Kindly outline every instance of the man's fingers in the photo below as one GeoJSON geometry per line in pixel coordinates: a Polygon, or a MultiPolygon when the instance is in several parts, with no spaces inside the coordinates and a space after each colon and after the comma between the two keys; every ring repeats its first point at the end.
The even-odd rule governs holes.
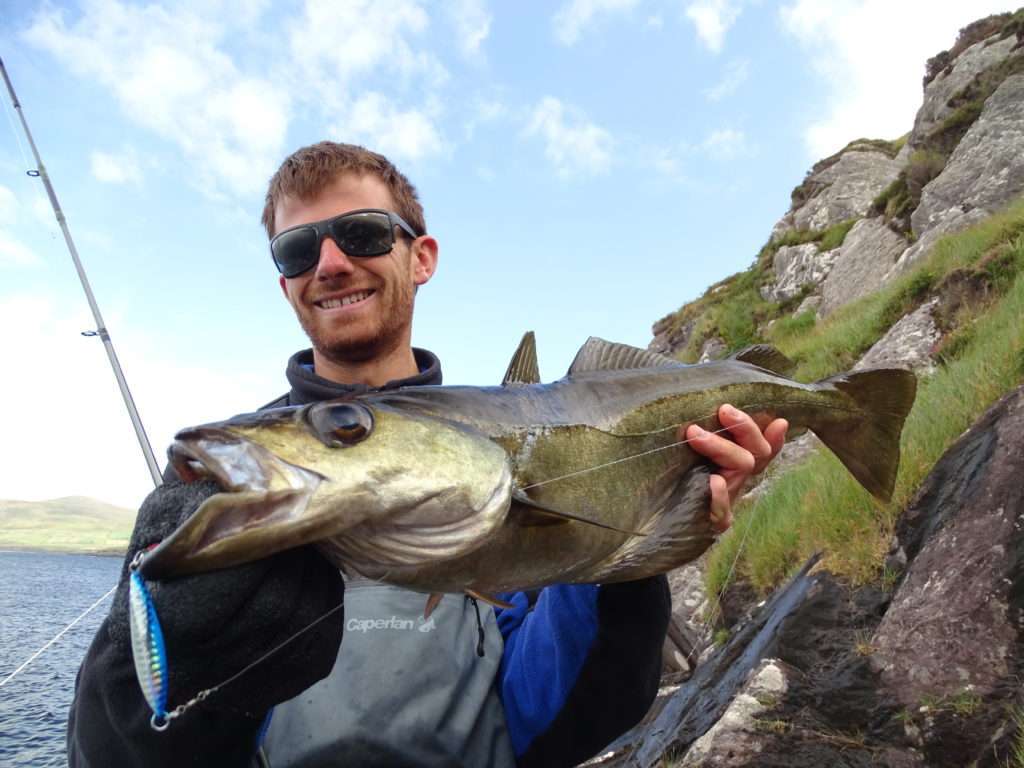
{"type": "MultiPolygon", "coordinates": [[[[726,427],[730,436],[738,444],[752,454],[758,464],[767,463],[772,456],[772,447],[762,432],[761,428],[751,416],[737,409],[729,404],[723,404],[718,411],[718,418],[723,427],[726,427]]],[[[756,465],[754,471],[758,471],[756,465]]]]}
{"type": "Polygon", "coordinates": [[[721,533],[727,530],[732,524],[732,517],[730,495],[726,481],[721,475],[711,474],[709,481],[711,494],[710,513],[711,524],[716,531],[721,533]]]}
{"type": "Polygon", "coordinates": [[[789,425],[787,420],[779,418],[772,421],[765,429],[763,435],[771,447],[771,454],[768,460],[769,461],[779,454],[784,444],[789,425]]]}
{"type": "MultiPolygon", "coordinates": [[[[708,459],[713,463],[725,470],[734,470],[747,474],[753,473],[756,461],[753,453],[743,446],[721,435],[708,432],[696,425],[691,425],[686,429],[685,438],[694,451],[708,459]]],[[[765,451],[771,451],[766,442],[765,451]]]]}

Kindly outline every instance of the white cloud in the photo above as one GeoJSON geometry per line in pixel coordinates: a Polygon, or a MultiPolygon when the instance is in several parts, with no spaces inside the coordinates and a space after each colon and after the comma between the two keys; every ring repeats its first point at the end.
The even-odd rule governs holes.
{"type": "Polygon", "coordinates": [[[86,0],[81,16],[69,23],[64,12],[48,7],[38,13],[24,38],[54,55],[79,77],[92,79],[112,92],[126,116],[178,146],[195,167],[200,181],[241,194],[259,193],[281,154],[292,103],[288,90],[265,78],[241,72],[226,51],[222,40],[229,34],[224,26],[185,7],[131,6],[116,0],[86,0]]]}
{"type": "Polygon", "coordinates": [[[740,9],[739,5],[729,0],[697,0],[689,3],[684,14],[695,24],[698,37],[712,52],[719,53],[723,47],[725,34],[735,22],[740,14],[740,9]]]}
{"type": "Polygon", "coordinates": [[[7,231],[0,229],[0,266],[29,266],[39,263],[39,258],[32,249],[22,243],[7,231]]]}
{"type": "Polygon", "coordinates": [[[749,78],[749,64],[747,60],[742,59],[729,62],[720,80],[713,86],[704,91],[707,101],[718,102],[735,92],[749,78]]]}
{"type": "Polygon", "coordinates": [[[142,175],[138,160],[137,154],[133,149],[128,149],[119,154],[96,151],[92,152],[90,158],[91,172],[97,180],[105,183],[122,184],[130,183],[138,185],[142,183],[142,175]]]}
{"type": "Polygon", "coordinates": [[[23,243],[10,232],[9,228],[17,223],[22,207],[13,191],[6,186],[0,185],[0,266],[27,266],[39,263],[39,258],[31,248],[23,243]]]}
{"type": "Polygon", "coordinates": [[[627,11],[636,6],[638,0],[570,0],[555,12],[552,22],[556,39],[564,45],[571,46],[578,41],[584,29],[592,23],[597,16],[617,12],[627,11]]]}
{"type": "Polygon", "coordinates": [[[489,34],[492,21],[492,17],[483,0],[449,0],[444,6],[455,29],[457,38],[457,43],[463,55],[469,58],[473,58],[479,55],[481,46],[489,34]]]}
{"type": "Polygon", "coordinates": [[[15,221],[18,205],[16,197],[11,189],[0,184],[0,225],[10,225],[15,221]]]}
{"type": "MultiPolygon", "coordinates": [[[[40,407],[12,409],[5,421],[5,432],[18,438],[0,441],[0,498],[37,499],[83,494],[133,508],[153,486],[99,339],[81,337],[80,332],[95,325],[83,302],[63,302],[52,296],[24,295],[0,297],[0,326],[18,329],[18,333],[6,335],[4,353],[33,371],[33,399],[40,407]],[[68,376],[74,377],[73,399],[69,400],[68,376]]],[[[115,307],[105,318],[115,337],[119,355],[159,464],[175,431],[187,425],[220,419],[264,402],[282,389],[278,374],[257,375],[243,370],[211,370],[160,356],[164,341],[146,335],[124,322],[115,307]]],[[[7,376],[0,384],[0,397],[17,398],[17,382],[7,376]]]]}
{"type": "Polygon", "coordinates": [[[334,125],[333,132],[342,141],[363,141],[375,150],[389,156],[411,160],[417,160],[443,151],[444,145],[434,120],[427,110],[411,109],[401,110],[380,93],[370,92],[360,97],[346,110],[346,117],[334,125]]]}
{"type": "Polygon", "coordinates": [[[343,105],[351,96],[350,92],[363,75],[380,71],[410,80],[417,77],[429,87],[436,87],[447,79],[448,73],[438,59],[426,47],[418,48],[414,40],[425,33],[429,26],[429,16],[418,0],[390,0],[384,3],[373,0],[351,0],[341,3],[331,0],[305,0],[303,14],[287,27],[291,58],[300,71],[295,87],[312,90],[316,100],[330,107],[343,105]]]}
{"type": "Polygon", "coordinates": [[[887,0],[847,0],[825,4],[812,0],[795,0],[779,10],[784,29],[801,43],[819,76],[823,78],[829,90],[828,102],[814,110],[825,115],[811,123],[805,131],[805,142],[812,158],[827,156],[857,137],[895,138],[911,129],[914,116],[922,101],[921,84],[927,59],[953,45],[959,29],[979,17],[1008,9],[1004,1],[980,0],[970,3],[913,0],[896,4],[887,0]]]}
{"type": "Polygon", "coordinates": [[[748,151],[746,136],[743,131],[731,128],[725,128],[712,131],[702,143],[701,147],[710,155],[718,159],[730,159],[748,151]]]}
{"type": "Polygon", "coordinates": [[[556,98],[546,96],[535,107],[526,130],[526,136],[539,136],[545,140],[545,155],[552,162],[558,175],[565,177],[576,175],[591,175],[605,172],[610,168],[613,139],[606,130],[591,122],[578,110],[564,105],[556,98]]]}

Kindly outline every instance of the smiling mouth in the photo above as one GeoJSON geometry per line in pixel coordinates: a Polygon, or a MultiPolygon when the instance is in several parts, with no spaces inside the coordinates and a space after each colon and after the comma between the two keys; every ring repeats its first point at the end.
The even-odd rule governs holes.
{"type": "Polygon", "coordinates": [[[320,309],[333,309],[352,305],[364,301],[374,294],[375,290],[364,290],[339,298],[331,298],[318,300],[313,303],[320,309]]]}

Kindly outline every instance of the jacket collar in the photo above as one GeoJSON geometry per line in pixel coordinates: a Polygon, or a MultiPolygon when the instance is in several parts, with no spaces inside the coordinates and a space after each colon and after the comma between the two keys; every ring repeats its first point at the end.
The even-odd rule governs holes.
{"type": "Polygon", "coordinates": [[[414,357],[420,372],[410,377],[390,381],[380,387],[373,387],[363,384],[342,384],[331,381],[316,374],[313,369],[313,353],[311,349],[302,350],[290,357],[285,374],[292,388],[287,397],[289,405],[299,405],[374,391],[387,390],[410,386],[437,385],[442,384],[442,373],[439,360],[434,354],[424,349],[413,348],[414,357]]]}

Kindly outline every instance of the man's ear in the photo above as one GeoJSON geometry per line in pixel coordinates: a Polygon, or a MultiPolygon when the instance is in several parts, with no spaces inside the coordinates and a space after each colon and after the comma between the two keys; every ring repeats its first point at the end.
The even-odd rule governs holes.
{"type": "Polygon", "coordinates": [[[279,284],[285,299],[291,303],[287,288],[287,284],[286,279],[283,275],[279,275],[279,284]]]}
{"type": "Polygon", "coordinates": [[[428,234],[417,238],[413,241],[410,248],[411,252],[410,267],[413,281],[416,286],[424,284],[430,280],[437,268],[438,256],[438,242],[428,234]]]}

